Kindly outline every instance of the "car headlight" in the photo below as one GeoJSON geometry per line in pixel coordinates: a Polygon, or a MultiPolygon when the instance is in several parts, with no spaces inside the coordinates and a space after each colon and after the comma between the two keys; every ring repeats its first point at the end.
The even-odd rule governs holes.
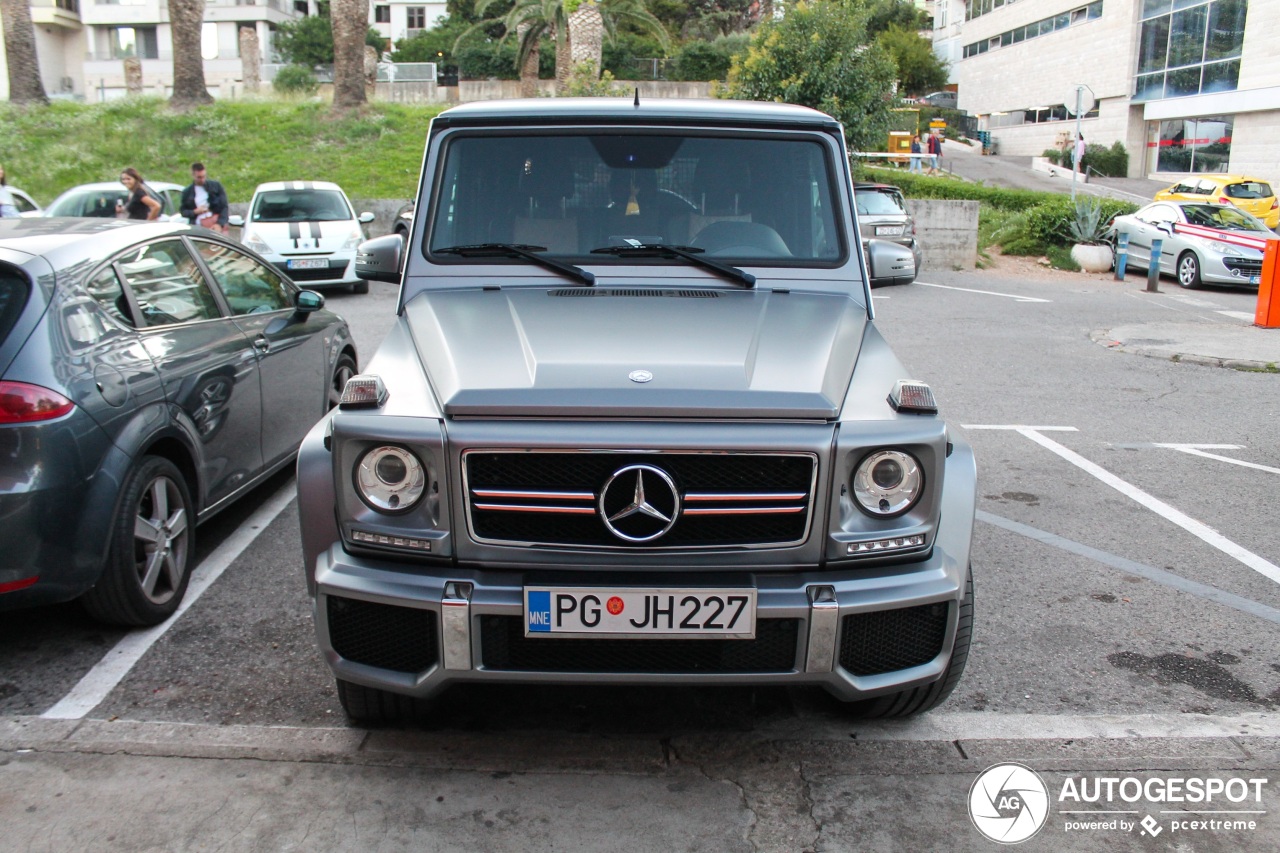
{"type": "Polygon", "coordinates": [[[1232,244],[1218,241],[1211,241],[1209,244],[1210,248],[1216,252],[1226,255],[1243,256],[1243,254],[1238,247],[1232,244]]]}
{"type": "Polygon", "coordinates": [[[369,450],[360,459],[356,467],[355,478],[357,492],[363,501],[373,509],[379,512],[394,514],[405,512],[414,506],[424,495],[426,479],[424,466],[414,454],[403,448],[390,445],[384,445],[369,450]]]}
{"type": "Polygon", "coordinates": [[[904,513],[914,505],[922,493],[923,477],[918,460],[907,453],[895,450],[880,450],[872,453],[862,460],[853,476],[853,491],[858,504],[862,510],[875,517],[891,517],[904,513]]]}
{"type": "Polygon", "coordinates": [[[271,247],[258,235],[253,231],[245,231],[242,235],[241,241],[243,245],[252,250],[261,254],[266,254],[271,252],[271,247]]]}
{"type": "Polygon", "coordinates": [[[362,231],[358,228],[354,228],[349,234],[346,240],[342,246],[340,251],[345,251],[355,249],[364,239],[362,231]]]}

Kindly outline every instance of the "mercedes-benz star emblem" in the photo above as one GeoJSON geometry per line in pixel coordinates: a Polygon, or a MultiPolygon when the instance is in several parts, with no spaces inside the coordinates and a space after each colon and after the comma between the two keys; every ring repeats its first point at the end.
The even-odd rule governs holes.
{"type": "Polygon", "coordinates": [[[599,498],[600,517],[609,531],[622,540],[639,543],[655,540],[669,532],[679,515],[680,499],[675,483],[665,471],[651,465],[632,464],[615,471],[605,483],[599,498]]]}
{"type": "Polygon", "coordinates": [[[653,379],[653,374],[649,370],[635,370],[629,373],[629,379],[637,383],[647,383],[653,379]]]}

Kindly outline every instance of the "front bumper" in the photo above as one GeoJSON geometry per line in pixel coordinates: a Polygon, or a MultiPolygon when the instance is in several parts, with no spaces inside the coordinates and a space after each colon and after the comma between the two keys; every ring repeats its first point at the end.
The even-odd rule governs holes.
{"type": "Polygon", "coordinates": [[[932,552],[912,562],[840,568],[701,573],[679,579],[636,571],[565,576],[543,569],[531,572],[452,567],[406,571],[405,567],[347,554],[339,543],[318,555],[315,568],[315,622],[321,651],[337,679],[422,698],[460,682],[819,685],[846,702],[931,683],[944,675],[951,655],[968,569],[973,516],[972,496],[946,501],[932,552]],[[557,580],[567,586],[750,587],[757,589],[757,636],[755,640],[677,639],[586,640],[523,636],[523,584],[555,584],[557,580]]]}

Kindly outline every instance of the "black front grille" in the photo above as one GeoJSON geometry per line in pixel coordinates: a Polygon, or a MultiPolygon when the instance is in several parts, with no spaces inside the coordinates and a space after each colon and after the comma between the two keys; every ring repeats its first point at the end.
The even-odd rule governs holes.
{"type": "Polygon", "coordinates": [[[1262,259],[1258,258],[1227,257],[1222,261],[1228,270],[1239,270],[1242,275],[1257,275],[1261,273],[1263,263],[1262,259]]]}
{"type": "Polygon", "coordinates": [[[483,666],[491,670],[578,673],[756,673],[793,671],[795,664],[799,619],[764,619],[757,621],[756,639],[600,639],[544,637],[526,638],[521,617],[484,616],[481,620],[483,666]]]}
{"type": "Polygon", "coordinates": [[[840,666],[857,676],[873,675],[905,669],[930,662],[940,654],[946,635],[950,603],[937,603],[915,607],[848,615],[842,621],[840,652],[840,666]]]}
{"type": "MultiPolygon", "coordinates": [[[[663,453],[643,454],[529,452],[473,452],[466,455],[467,485],[474,532],[481,540],[595,547],[710,547],[791,543],[803,540],[809,522],[815,461],[811,455],[663,453]],[[657,467],[669,475],[685,504],[671,531],[654,540],[633,544],[611,533],[595,510],[601,490],[614,472],[635,464],[657,467]],[[537,493],[575,493],[586,497],[563,503],[564,512],[479,508],[477,503],[493,506],[495,502],[474,497],[485,490],[537,493]],[[708,495],[744,493],[766,496],[755,502],[719,502],[707,499],[708,495]],[[689,502],[690,494],[704,496],[701,502],[689,502]],[[730,512],[746,507],[757,510],[749,513],[730,512]],[[787,499],[771,495],[800,495],[787,499]]],[[[515,502],[556,507],[557,501],[529,497],[515,502]]]]}
{"type": "Polygon", "coordinates": [[[375,667],[409,673],[422,672],[438,662],[437,616],[434,611],[402,607],[331,596],[327,606],[330,638],[335,651],[347,660],[375,667]]]}
{"type": "Polygon", "coordinates": [[[286,262],[278,262],[273,265],[295,282],[327,281],[340,279],[345,271],[346,262],[337,262],[329,261],[327,266],[323,268],[307,269],[289,269],[286,262]]]}

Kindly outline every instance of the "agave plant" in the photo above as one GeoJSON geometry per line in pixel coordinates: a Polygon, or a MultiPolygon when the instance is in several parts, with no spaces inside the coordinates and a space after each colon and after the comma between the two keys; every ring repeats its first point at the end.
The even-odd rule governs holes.
{"type": "Polygon", "coordinates": [[[1076,200],[1072,217],[1068,222],[1068,231],[1075,244],[1092,245],[1100,245],[1108,243],[1108,237],[1112,230],[1111,222],[1103,222],[1103,211],[1101,201],[1093,197],[1081,197],[1076,200]]]}

